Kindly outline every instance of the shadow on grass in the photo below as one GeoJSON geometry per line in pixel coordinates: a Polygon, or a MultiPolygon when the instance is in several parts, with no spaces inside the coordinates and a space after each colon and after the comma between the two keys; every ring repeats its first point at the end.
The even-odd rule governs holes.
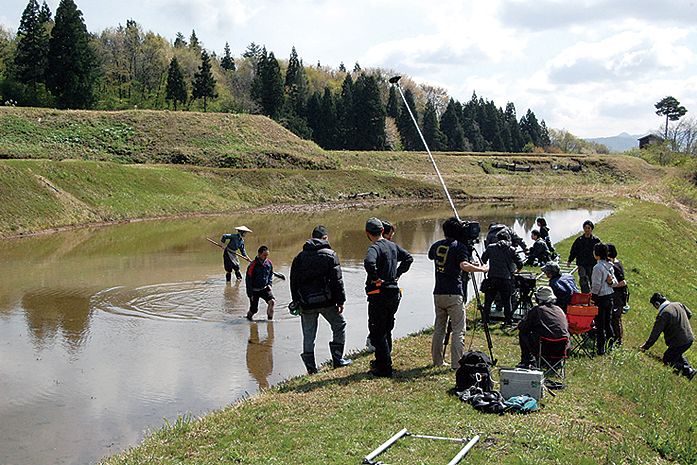
{"type": "Polygon", "coordinates": [[[418,378],[435,376],[442,373],[435,371],[433,366],[429,365],[406,370],[395,370],[392,378],[380,378],[373,375],[369,371],[354,372],[342,377],[335,377],[320,379],[311,379],[307,382],[303,382],[310,376],[317,376],[315,375],[309,375],[290,382],[278,388],[280,393],[297,392],[308,392],[330,386],[335,385],[346,385],[368,379],[377,381],[383,379],[396,383],[412,382],[418,378]]]}

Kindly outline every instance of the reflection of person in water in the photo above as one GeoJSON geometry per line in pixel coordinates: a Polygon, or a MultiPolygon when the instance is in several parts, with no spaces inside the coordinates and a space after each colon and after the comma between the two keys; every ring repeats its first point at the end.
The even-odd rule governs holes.
{"type": "Polygon", "coordinates": [[[261,340],[259,334],[259,323],[254,322],[250,324],[250,334],[247,347],[246,356],[247,367],[248,371],[256,381],[260,389],[267,389],[269,386],[268,377],[273,373],[273,354],[274,328],[272,320],[266,323],[266,338],[261,340]]]}

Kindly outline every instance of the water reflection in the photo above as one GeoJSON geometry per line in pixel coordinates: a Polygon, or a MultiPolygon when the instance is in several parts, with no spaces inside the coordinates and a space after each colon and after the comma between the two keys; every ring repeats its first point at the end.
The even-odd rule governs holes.
{"type": "MultiPolygon", "coordinates": [[[[386,205],[371,209],[273,215],[246,214],[228,217],[138,223],[98,229],[89,229],[0,243],[0,415],[0,463],[90,463],[136,442],[147,428],[160,428],[163,417],[171,420],[184,413],[200,414],[235,401],[244,395],[305,371],[299,356],[302,341],[299,319],[285,310],[290,298],[287,281],[273,281],[278,310],[273,322],[249,322],[244,318],[249,304],[242,281],[225,284],[219,249],[206,242],[205,237],[218,237],[237,224],[245,224],[256,232],[246,239],[250,251],[262,244],[269,245],[275,270],[288,276],[290,263],[318,222],[328,226],[332,245],[341,259],[346,287],[347,351],[363,347],[367,330],[363,258],[369,243],[362,229],[369,216],[390,219],[397,227],[396,241],[414,255],[415,263],[399,284],[405,289],[394,334],[399,337],[433,324],[433,268],[425,253],[432,242],[441,237],[440,225],[451,213],[439,205],[386,205]]],[[[537,215],[547,217],[553,241],[580,231],[584,219],[600,220],[608,211],[557,207],[507,208],[481,205],[459,209],[461,217],[479,220],[484,230],[491,221],[509,224],[526,239],[537,215]]],[[[330,327],[320,324],[316,342],[318,361],[329,359],[330,327]]]]}
{"type": "Polygon", "coordinates": [[[253,322],[249,324],[249,336],[246,353],[246,362],[248,371],[255,379],[259,388],[264,389],[269,387],[268,377],[273,373],[273,354],[274,330],[274,325],[273,321],[268,321],[264,323],[253,322]],[[259,333],[259,326],[265,326],[266,337],[261,339],[259,333]]]}

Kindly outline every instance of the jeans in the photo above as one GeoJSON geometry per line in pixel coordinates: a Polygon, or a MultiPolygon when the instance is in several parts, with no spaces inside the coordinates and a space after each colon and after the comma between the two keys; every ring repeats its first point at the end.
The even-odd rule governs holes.
{"type": "Polygon", "coordinates": [[[513,280],[511,279],[493,278],[489,277],[489,288],[485,293],[484,310],[489,320],[491,306],[495,299],[497,292],[499,295],[503,306],[505,322],[508,323],[512,323],[512,307],[511,298],[513,291],[513,280]]]}
{"type": "Polygon", "coordinates": [[[368,320],[369,338],[372,344],[375,348],[375,370],[383,374],[392,374],[391,344],[392,346],[392,331],[394,327],[395,317],[401,297],[398,289],[383,289],[379,294],[369,296],[368,305],[368,320]]]}
{"type": "Polygon", "coordinates": [[[346,322],[342,314],[339,314],[336,306],[332,306],[301,312],[301,323],[303,335],[303,353],[309,354],[314,353],[315,340],[318,326],[318,320],[320,314],[330,325],[333,335],[332,343],[337,344],[345,344],[345,332],[346,322]]]}
{"type": "Polygon", "coordinates": [[[452,332],[451,335],[451,345],[450,349],[451,357],[451,367],[456,370],[459,366],[459,361],[462,357],[464,350],[464,335],[466,323],[463,302],[463,295],[434,295],[435,313],[434,331],[432,339],[432,359],[434,367],[443,365],[443,355],[444,341],[447,329],[447,322],[449,317],[452,332]]]}

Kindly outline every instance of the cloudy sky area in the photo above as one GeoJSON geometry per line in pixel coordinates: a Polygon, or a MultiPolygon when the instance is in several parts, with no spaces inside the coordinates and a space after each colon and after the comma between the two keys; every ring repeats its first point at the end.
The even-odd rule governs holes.
{"type": "MultiPolygon", "coordinates": [[[[349,68],[356,62],[365,67],[381,67],[405,73],[419,82],[445,87],[451,96],[464,102],[475,92],[501,106],[514,101],[520,117],[529,107],[552,128],[566,129],[581,137],[611,136],[623,132],[642,135],[661,126],[661,118],[655,115],[653,104],[667,95],[673,95],[689,110],[688,116],[697,115],[697,4],[697,0],[577,0],[573,2],[558,0],[443,0],[436,2],[413,0],[76,0],[91,33],[134,19],[144,27],[172,40],[179,30],[188,37],[193,28],[206,48],[220,53],[227,40],[235,56],[239,56],[251,41],[264,45],[279,58],[287,58],[293,44],[306,65],[322,64],[337,67],[342,60],[349,68]]],[[[15,31],[27,0],[2,0],[0,23],[15,31]]],[[[59,0],[47,0],[54,13],[59,0]]]]}

